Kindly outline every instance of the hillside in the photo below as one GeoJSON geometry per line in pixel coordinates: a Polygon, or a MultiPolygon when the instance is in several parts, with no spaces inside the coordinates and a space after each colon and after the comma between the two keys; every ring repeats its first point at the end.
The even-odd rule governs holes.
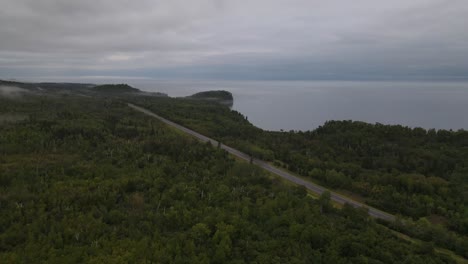
{"type": "Polygon", "coordinates": [[[131,87],[130,85],[126,84],[106,84],[104,85],[98,85],[92,88],[93,91],[111,93],[132,93],[141,92],[139,89],[131,87]]]}
{"type": "Polygon", "coordinates": [[[62,95],[66,94],[71,95],[76,95],[88,97],[91,96],[115,97],[124,96],[143,96],[154,97],[152,96],[161,97],[168,97],[168,95],[160,92],[145,92],[126,84],[106,84],[100,85],[85,83],[65,83],[43,82],[38,83],[30,82],[10,81],[0,80],[0,87],[5,87],[9,90],[17,88],[23,89],[33,94],[50,96],[51,95],[62,95]]]}
{"type": "Polygon", "coordinates": [[[196,99],[210,100],[229,101],[233,101],[233,96],[231,92],[219,90],[217,91],[206,91],[197,93],[190,96],[189,97],[189,98],[196,99]]]}

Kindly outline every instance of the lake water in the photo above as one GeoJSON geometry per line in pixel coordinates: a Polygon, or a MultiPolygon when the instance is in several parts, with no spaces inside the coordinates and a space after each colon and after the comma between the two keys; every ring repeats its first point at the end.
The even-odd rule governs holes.
{"type": "Polygon", "coordinates": [[[371,123],[398,124],[413,127],[444,129],[468,129],[468,82],[378,82],[294,81],[164,81],[139,81],[129,82],[142,90],[163,92],[173,96],[186,96],[197,92],[209,90],[228,90],[234,94],[234,104],[233,108],[248,117],[249,121],[261,128],[269,130],[310,130],[322,125],[328,120],[357,120],[371,123]]]}

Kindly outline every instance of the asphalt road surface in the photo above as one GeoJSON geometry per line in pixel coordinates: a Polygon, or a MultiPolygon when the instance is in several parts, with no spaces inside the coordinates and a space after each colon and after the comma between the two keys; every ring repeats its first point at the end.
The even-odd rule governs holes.
{"type": "MultiPolygon", "coordinates": [[[[362,207],[367,208],[370,216],[388,221],[395,221],[395,216],[377,209],[373,208],[344,196],[328,190],[326,188],[300,178],[277,168],[264,161],[257,159],[253,159],[248,155],[231,147],[221,144],[220,147],[229,153],[239,158],[243,159],[256,165],[274,174],[294,183],[305,187],[309,190],[319,195],[326,191],[330,192],[332,200],[340,204],[349,204],[356,208],[362,207]]],[[[205,136],[162,117],[146,109],[129,103],[128,106],[147,115],[151,116],[161,121],[166,124],[193,136],[204,142],[210,142],[213,146],[218,146],[218,141],[205,136]]]]}

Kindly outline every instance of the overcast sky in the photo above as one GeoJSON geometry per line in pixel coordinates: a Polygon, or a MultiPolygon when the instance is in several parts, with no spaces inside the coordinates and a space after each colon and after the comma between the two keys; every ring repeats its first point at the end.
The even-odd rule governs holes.
{"type": "Polygon", "coordinates": [[[0,0],[0,78],[88,78],[100,76],[120,76],[124,78],[175,78],[240,79],[432,79],[455,80],[468,79],[468,0],[270,0],[38,0],[0,0]]]}

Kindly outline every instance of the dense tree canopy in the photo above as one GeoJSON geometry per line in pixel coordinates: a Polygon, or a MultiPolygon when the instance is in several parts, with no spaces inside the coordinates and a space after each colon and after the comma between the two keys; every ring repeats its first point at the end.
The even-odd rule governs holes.
{"type": "MultiPolygon", "coordinates": [[[[326,195],[317,200],[312,199],[303,189],[286,185],[250,164],[236,161],[221,150],[180,134],[155,120],[133,111],[124,104],[116,101],[79,97],[64,96],[60,97],[36,97],[13,100],[0,99],[0,118],[13,112],[26,118],[0,122],[0,258],[3,263],[302,263],[453,263],[450,257],[435,253],[432,244],[417,245],[403,240],[369,218],[365,212],[347,206],[342,210],[333,209],[326,195]]],[[[241,123],[242,116],[235,114],[241,123]]]]}
{"type": "Polygon", "coordinates": [[[134,92],[140,92],[140,90],[132,87],[127,84],[106,84],[104,85],[99,85],[92,88],[93,91],[104,92],[115,93],[134,92]]]}
{"type": "Polygon", "coordinates": [[[233,101],[233,96],[230,92],[222,90],[218,90],[216,91],[208,91],[196,93],[188,97],[188,98],[199,99],[204,99],[211,100],[209,99],[216,100],[222,100],[233,101]]]}
{"type": "MultiPolygon", "coordinates": [[[[451,230],[437,240],[438,244],[456,250],[461,254],[467,255],[468,213],[468,131],[427,130],[420,128],[410,128],[397,125],[368,124],[363,122],[343,121],[330,121],[312,131],[294,131],[284,132],[264,131],[251,125],[247,119],[239,113],[217,104],[200,103],[173,99],[135,99],[136,102],[168,118],[259,158],[267,160],[335,190],[353,194],[357,199],[388,212],[408,217],[414,220],[425,219],[431,222],[429,234],[441,228],[451,230]]],[[[432,236],[417,235],[431,241],[432,236]]],[[[407,232],[415,233],[413,229],[406,226],[407,232]]]]}

